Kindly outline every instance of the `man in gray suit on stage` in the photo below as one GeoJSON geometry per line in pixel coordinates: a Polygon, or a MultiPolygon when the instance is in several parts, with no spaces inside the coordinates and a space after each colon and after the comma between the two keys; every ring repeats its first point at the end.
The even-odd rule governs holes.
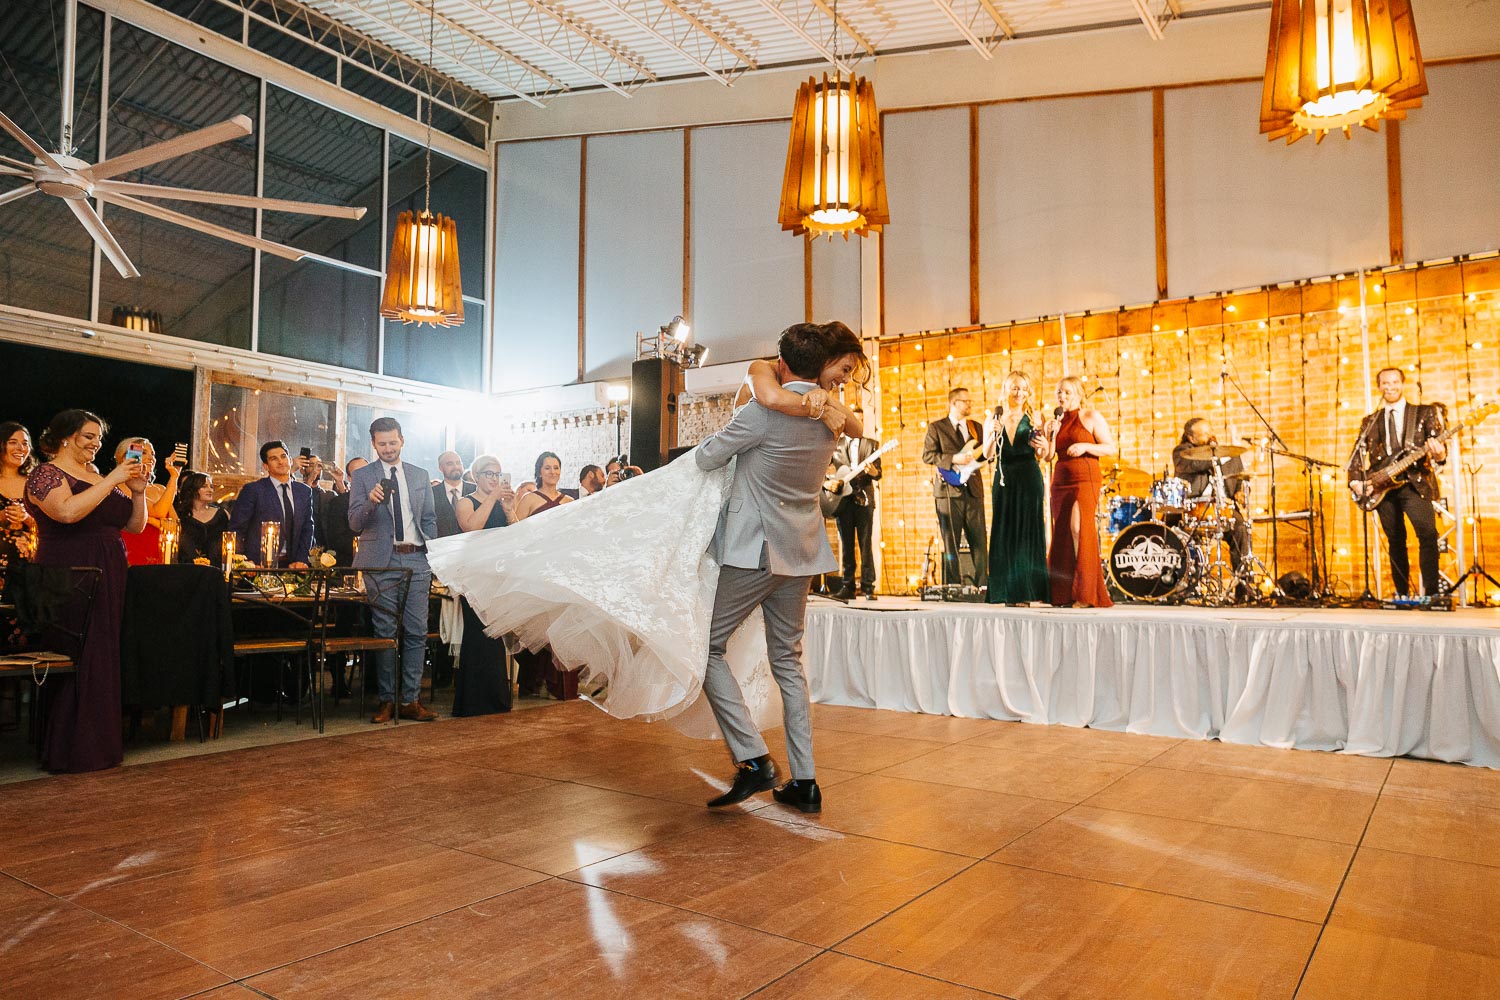
{"type": "Polygon", "coordinates": [[[412,570],[404,605],[398,607],[400,577],[395,574],[365,573],[363,577],[377,636],[395,637],[397,616],[401,616],[404,629],[401,653],[401,690],[396,687],[396,654],[392,649],[376,652],[380,704],[371,723],[391,722],[398,693],[402,698],[399,709],[401,719],[433,722],[438,716],[419,701],[425,655],[431,574],[426,555],[426,540],[438,537],[433,496],[427,471],[400,460],[404,441],[399,423],[392,417],[380,417],[370,424],[371,441],[378,459],[352,473],[348,517],[350,529],[358,534],[358,549],[353,566],[412,570]]]}
{"type": "MultiPolygon", "coordinates": [[[[757,606],[762,608],[771,669],[782,694],[788,757],[792,780],[775,791],[775,799],[809,813],[821,811],[821,794],[815,781],[808,688],[802,665],[802,639],[810,577],[837,569],[825,530],[818,498],[836,439],[822,421],[773,412],[752,400],[718,433],[703,441],[694,453],[700,469],[717,469],[737,456],[734,478],[713,539],[714,554],[721,567],[711,627],[704,689],[738,769],[730,790],[708,803],[710,807],[729,805],[776,786],[777,771],[724,656],[729,637],[757,606]]],[[[804,394],[817,387],[829,358],[830,328],[838,327],[858,354],[858,339],[841,324],[798,324],[782,333],[778,346],[778,373],[784,388],[804,394]]]]}

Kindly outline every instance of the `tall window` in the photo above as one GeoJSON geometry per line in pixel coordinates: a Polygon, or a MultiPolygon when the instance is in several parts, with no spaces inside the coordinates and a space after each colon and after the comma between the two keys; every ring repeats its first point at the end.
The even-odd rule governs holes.
{"type": "MultiPolygon", "coordinates": [[[[275,212],[263,213],[262,236],[378,273],[381,259],[383,134],[379,129],[273,86],[268,88],[265,135],[264,195],[268,197],[365,207],[368,213],[359,221],[275,212]]],[[[293,262],[263,253],[261,267],[259,349],[270,353],[366,371],[378,370],[380,278],[312,260],[293,262]]]]}

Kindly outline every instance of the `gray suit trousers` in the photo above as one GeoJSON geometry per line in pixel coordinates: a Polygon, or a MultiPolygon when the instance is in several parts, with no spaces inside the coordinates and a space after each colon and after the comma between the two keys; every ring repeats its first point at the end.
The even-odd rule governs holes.
{"type": "Polygon", "coordinates": [[[802,664],[802,647],[809,576],[778,576],[765,569],[723,568],[720,572],[711,627],[704,689],[734,760],[741,761],[765,755],[767,746],[754,724],[738,684],[724,658],[728,639],[757,606],[762,607],[771,670],[782,695],[788,761],[793,779],[814,779],[809,691],[802,664]]]}

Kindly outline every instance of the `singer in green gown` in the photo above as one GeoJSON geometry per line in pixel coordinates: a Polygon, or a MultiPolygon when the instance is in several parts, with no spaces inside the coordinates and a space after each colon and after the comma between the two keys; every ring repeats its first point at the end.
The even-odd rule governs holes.
{"type": "MultiPolygon", "coordinates": [[[[1043,474],[1029,439],[1034,427],[1029,415],[1023,413],[1012,439],[1002,424],[996,428],[997,467],[992,479],[992,512],[987,600],[991,604],[1023,604],[1050,600],[1045,531],[1045,491],[1043,474]]],[[[1021,407],[1030,393],[1030,380],[1021,373],[1010,373],[1001,386],[1011,406],[1021,407]]]]}

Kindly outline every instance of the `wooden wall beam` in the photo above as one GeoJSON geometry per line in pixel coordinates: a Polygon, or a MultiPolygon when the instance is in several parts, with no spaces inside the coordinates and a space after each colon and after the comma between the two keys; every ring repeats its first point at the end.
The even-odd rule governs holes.
{"type": "Polygon", "coordinates": [[[968,108],[969,182],[969,324],[980,323],[980,297],[979,284],[980,240],[979,200],[980,196],[979,171],[978,105],[971,104],[968,108]]]}
{"type": "Polygon", "coordinates": [[[1390,263],[1399,264],[1404,262],[1404,210],[1402,186],[1400,135],[1400,123],[1394,119],[1386,122],[1385,142],[1386,153],[1390,263]]]}
{"type": "Polygon", "coordinates": [[[691,139],[693,130],[688,128],[683,130],[683,221],[682,244],[683,251],[682,270],[682,314],[691,324],[692,320],[692,182],[691,139]]]}
{"type": "Polygon", "coordinates": [[[1167,298],[1169,285],[1167,255],[1165,164],[1164,90],[1160,87],[1152,89],[1154,213],[1157,298],[1167,298]]]}
{"type": "Polygon", "coordinates": [[[803,282],[804,304],[804,321],[810,323],[814,322],[813,265],[812,261],[814,236],[810,232],[803,235],[803,282]]]}
{"type": "Polygon", "coordinates": [[[577,382],[585,381],[586,367],[586,237],[588,136],[582,136],[580,150],[579,214],[577,247],[578,259],[577,332],[577,382]]]}

